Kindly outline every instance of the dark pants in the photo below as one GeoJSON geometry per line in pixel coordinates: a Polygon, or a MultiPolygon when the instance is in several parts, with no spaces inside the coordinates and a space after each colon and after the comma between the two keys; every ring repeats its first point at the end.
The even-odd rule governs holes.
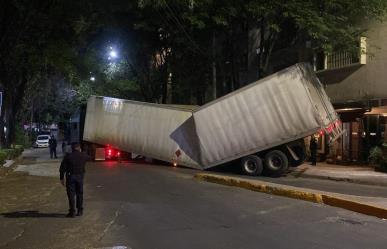
{"type": "Polygon", "coordinates": [[[56,152],[56,148],[50,148],[50,157],[53,158],[53,155],[56,159],[57,157],[56,152]]]}
{"type": "Polygon", "coordinates": [[[317,151],[315,150],[311,150],[311,163],[312,165],[316,165],[317,155],[317,151]]]}
{"type": "Polygon", "coordinates": [[[69,213],[75,213],[75,198],[76,200],[76,205],[78,212],[82,212],[83,210],[83,181],[84,175],[67,175],[66,178],[66,187],[69,204],[69,213]]]}

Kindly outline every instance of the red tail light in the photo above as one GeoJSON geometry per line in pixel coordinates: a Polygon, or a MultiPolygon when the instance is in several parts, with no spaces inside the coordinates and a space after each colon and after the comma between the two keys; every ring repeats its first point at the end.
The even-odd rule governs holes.
{"type": "Polygon", "coordinates": [[[327,132],[330,133],[331,133],[334,127],[334,124],[330,124],[326,129],[327,132]]]}
{"type": "Polygon", "coordinates": [[[111,155],[112,154],[112,150],[110,148],[108,151],[108,155],[111,155]]]}
{"type": "Polygon", "coordinates": [[[120,152],[118,150],[117,155],[118,156],[120,156],[120,152]]]}

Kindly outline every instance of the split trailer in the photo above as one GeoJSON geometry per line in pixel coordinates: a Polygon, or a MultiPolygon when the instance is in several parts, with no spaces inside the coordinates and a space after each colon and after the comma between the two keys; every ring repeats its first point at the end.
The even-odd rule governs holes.
{"type": "Polygon", "coordinates": [[[318,132],[325,132],[333,141],[342,134],[340,120],[322,86],[309,64],[297,64],[251,84],[200,107],[193,107],[147,103],[113,98],[92,96],[88,100],[84,125],[83,140],[91,143],[103,145],[109,144],[121,150],[172,163],[178,165],[199,169],[206,169],[232,161],[239,164],[244,173],[250,175],[260,175],[264,169],[268,174],[281,174],[287,171],[289,166],[297,166],[303,163],[306,157],[305,152],[304,138],[318,132]]]}

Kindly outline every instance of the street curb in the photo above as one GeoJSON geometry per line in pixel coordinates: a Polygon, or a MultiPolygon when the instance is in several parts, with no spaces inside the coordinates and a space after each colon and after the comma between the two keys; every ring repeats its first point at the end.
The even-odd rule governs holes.
{"type": "Polygon", "coordinates": [[[296,189],[285,185],[272,184],[264,182],[252,182],[248,180],[233,177],[202,173],[199,173],[194,176],[195,179],[229,186],[233,186],[251,190],[254,191],[291,198],[296,199],[333,206],[364,214],[381,218],[387,218],[387,209],[380,207],[348,199],[332,194],[324,194],[317,192],[296,189]]]}

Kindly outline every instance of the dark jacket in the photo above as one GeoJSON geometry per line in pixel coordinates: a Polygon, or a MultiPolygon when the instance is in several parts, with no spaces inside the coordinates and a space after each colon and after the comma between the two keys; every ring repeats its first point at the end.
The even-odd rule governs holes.
{"type": "Polygon", "coordinates": [[[57,142],[55,138],[50,138],[49,141],[49,147],[52,148],[56,148],[57,146],[57,142]]]}
{"type": "Polygon", "coordinates": [[[317,139],[315,138],[311,138],[310,143],[310,150],[312,151],[316,151],[318,146],[317,145],[317,139]]]}
{"type": "Polygon", "coordinates": [[[85,166],[86,162],[90,160],[91,158],[86,154],[76,150],[71,153],[66,155],[62,161],[60,167],[60,177],[61,181],[63,179],[65,174],[72,175],[81,175],[85,173],[85,166]]]}

